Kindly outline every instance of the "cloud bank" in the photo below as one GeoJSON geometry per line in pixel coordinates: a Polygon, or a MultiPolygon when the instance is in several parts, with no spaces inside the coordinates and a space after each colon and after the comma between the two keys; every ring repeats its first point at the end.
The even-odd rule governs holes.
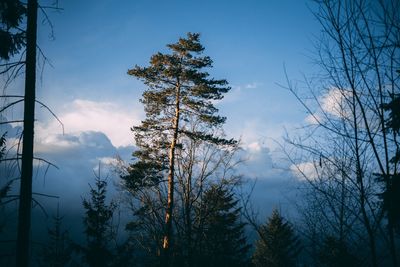
{"type": "MultiPolygon", "coordinates": [[[[133,136],[130,131],[130,128],[134,125],[140,123],[142,115],[142,110],[134,111],[120,106],[115,103],[109,102],[96,102],[88,100],[77,99],[70,103],[66,104],[63,110],[58,117],[64,125],[65,133],[69,134],[90,131],[96,131],[104,133],[115,147],[133,145],[133,136]]],[[[38,123],[36,127],[36,132],[38,137],[38,141],[42,143],[52,142],[49,138],[51,139],[53,134],[62,133],[62,127],[58,121],[54,119],[47,123],[38,123]]]]}

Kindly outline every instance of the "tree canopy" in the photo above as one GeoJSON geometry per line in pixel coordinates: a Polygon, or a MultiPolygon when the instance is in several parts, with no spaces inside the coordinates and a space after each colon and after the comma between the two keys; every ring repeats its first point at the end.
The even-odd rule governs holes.
{"type": "Polygon", "coordinates": [[[144,92],[141,101],[144,106],[146,117],[139,126],[131,127],[135,137],[136,145],[139,149],[133,153],[135,160],[128,170],[129,174],[123,178],[128,189],[133,192],[145,188],[156,186],[167,179],[168,183],[168,188],[165,221],[165,232],[163,246],[167,261],[171,242],[174,199],[175,159],[176,149],[185,149],[182,140],[186,138],[221,145],[233,145],[237,143],[234,139],[229,140],[220,135],[216,134],[227,118],[218,115],[218,110],[214,105],[215,101],[222,99],[224,94],[230,90],[226,80],[210,78],[208,72],[204,69],[212,67],[212,61],[210,57],[201,55],[204,49],[200,42],[198,33],[188,33],[186,38],[180,38],[177,43],[167,45],[170,54],[157,53],[150,58],[150,66],[146,67],[136,66],[127,73],[143,81],[147,88],[144,92]]]}

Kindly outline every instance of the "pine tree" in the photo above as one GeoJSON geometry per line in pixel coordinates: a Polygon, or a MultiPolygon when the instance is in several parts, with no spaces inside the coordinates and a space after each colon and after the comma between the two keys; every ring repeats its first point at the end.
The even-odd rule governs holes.
{"type": "MultiPolygon", "coordinates": [[[[400,133],[400,94],[393,93],[389,93],[390,97],[390,101],[382,105],[382,107],[386,112],[390,112],[388,118],[384,121],[386,125],[386,130],[390,131],[393,135],[394,146],[394,154],[389,161],[392,172],[380,173],[374,174],[377,176],[377,180],[381,185],[383,190],[380,194],[382,201],[381,206],[387,218],[387,229],[389,234],[390,244],[390,248],[393,262],[393,266],[397,266],[398,250],[395,239],[395,231],[400,232],[400,208],[398,204],[400,200],[400,174],[399,170],[400,158],[400,142],[397,140],[400,133]]],[[[400,70],[396,70],[397,74],[400,74],[400,70]]]]}
{"type": "Polygon", "coordinates": [[[256,243],[255,250],[253,256],[253,262],[256,267],[262,266],[281,267],[286,267],[296,266],[296,258],[300,251],[300,240],[296,237],[292,227],[279,213],[276,209],[274,209],[271,216],[266,224],[261,226],[258,231],[259,235],[259,239],[256,243]]]}
{"type": "Polygon", "coordinates": [[[61,267],[65,266],[70,262],[71,258],[72,251],[72,247],[69,240],[68,231],[62,229],[62,219],[64,218],[59,215],[59,210],[57,207],[57,213],[54,217],[54,224],[52,228],[48,229],[49,240],[48,244],[44,246],[39,256],[39,266],[52,267],[61,267]]]}
{"type": "Polygon", "coordinates": [[[0,59],[9,60],[13,56],[18,53],[25,44],[26,43],[24,31],[20,31],[20,25],[27,12],[26,8],[22,2],[13,0],[0,0],[0,59]]]}
{"type": "Polygon", "coordinates": [[[250,246],[246,244],[246,239],[244,233],[244,228],[245,224],[240,221],[240,217],[241,207],[238,206],[238,200],[234,198],[234,193],[220,185],[214,185],[204,193],[202,205],[198,208],[198,212],[203,214],[197,217],[202,218],[200,223],[196,227],[197,236],[195,240],[196,244],[194,253],[195,257],[194,262],[199,266],[207,266],[211,267],[224,266],[247,266],[248,262],[248,251],[250,246]]]}
{"type": "Polygon", "coordinates": [[[86,247],[79,247],[80,252],[82,252],[84,261],[91,267],[101,267],[110,266],[112,262],[114,254],[113,250],[110,248],[110,244],[113,238],[112,224],[112,220],[116,205],[114,202],[106,204],[107,182],[101,179],[99,173],[95,180],[95,187],[90,186],[90,199],[83,199],[83,205],[86,215],[84,218],[85,233],[87,241],[86,247]]]}
{"type": "MultiPolygon", "coordinates": [[[[397,139],[400,133],[400,94],[391,94],[390,96],[391,98],[389,102],[383,106],[385,111],[390,112],[386,123],[387,128],[392,132],[396,145],[394,156],[390,160],[391,165],[392,163],[393,174],[387,175],[377,174],[378,181],[381,182],[383,189],[381,196],[382,200],[382,206],[388,220],[389,228],[397,228],[397,230],[400,230],[400,208],[398,204],[400,200],[400,172],[398,171],[398,167],[400,163],[400,143],[397,139]]],[[[397,70],[398,74],[400,74],[400,70],[397,70]]]]}
{"type": "Polygon", "coordinates": [[[176,149],[182,149],[182,145],[177,141],[181,138],[189,138],[224,145],[234,144],[235,140],[228,140],[214,135],[214,130],[223,124],[226,118],[217,115],[218,109],[214,107],[213,101],[222,99],[224,94],[230,90],[226,80],[218,80],[210,78],[208,73],[203,69],[212,67],[212,60],[207,56],[201,56],[204,49],[199,40],[199,34],[188,33],[186,38],[180,38],[177,43],[166,45],[173,52],[169,54],[157,53],[151,57],[149,67],[136,67],[127,72],[143,81],[148,88],[143,94],[141,101],[144,105],[146,115],[146,119],[142,121],[141,125],[131,128],[135,136],[136,145],[139,149],[133,155],[136,160],[130,167],[128,176],[123,177],[126,187],[131,191],[156,186],[167,178],[168,186],[165,220],[165,232],[163,240],[163,250],[165,257],[164,266],[168,266],[171,242],[174,199],[175,159],[176,149]],[[195,130],[186,126],[194,119],[198,125],[195,130]]]}

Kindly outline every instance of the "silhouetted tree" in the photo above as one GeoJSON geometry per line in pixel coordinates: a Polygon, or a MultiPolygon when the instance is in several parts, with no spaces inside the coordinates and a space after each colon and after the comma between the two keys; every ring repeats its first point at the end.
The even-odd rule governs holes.
{"type": "MultiPolygon", "coordinates": [[[[11,70],[13,70],[6,82],[6,84],[18,75],[23,66],[25,66],[25,92],[23,97],[24,105],[24,111],[22,141],[21,168],[21,173],[19,199],[16,256],[16,266],[28,266],[30,257],[30,238],[32,195],[32,178],[34,154],[34,128],[35,112],[36,90],[36,67],[37,45],[37,24],[38,0],[28,0],[26,4],[16,0],[0,0],[0,59],[5,59],[6,63],[0,65],[1,69],[0,74],[4,74],[11,70]],[[10,58],[19,53],[22,47],[26,47],[25,53],[21,53],[21,58],[13,62],[7,62],[10,58]],[[26,22],[26,26],[21,26],[21,22],[26,22]]],[[[7,105],[9,107],[21,101],[19,100],[7,105]]]]}
{"type": "Polygon", "coordinates": [[[35,102],[36,100],[36,66],[37,44],[37,18],[38,4],[37,0],[28,0],[27,7],[26,51],[25,64],[25,83],[24,106],[23,139],[21,162],[21,172],[20,193],[18,215],[18,227],[16,253],[16,262],[18,267],[25,267],[29,265],[30,238],[32,195],[32,185],[34,137],[35,102]]]}
{"type": "Polygon", "coordinates": [[[94,267],[111,266],[115,253],[110,245],[114,240],[114,236],[112,222],[114,212],[116,208],[116,204],[113,202],[106,204],[107,182],[101,178],[99,173],[95,179],[95,187],[90,186],[90,199],[83,199],[83,206],[85,210],[84,225],[87,244],[83,247],[78,245],[79,250],[83,255],[83,259],[89,266],[94,267]]]}
{"type": "MultiPolygon", "coordinates": [[[[400,227],[400,208],[398,204],[400,200],[400,173],[396,171],[399,167],[400,161],[400,144],[398,140],[400,132],[400,94],[390,94],[390,101],[382,106],[389,114],[387,121],[387,127],[392,133],[395,145],[395,152],[390,161],[391,165],[394,170],[392,174],[388,174],[388,178],[381,174],[378,174],[378,179],[383,185],[384,190],[381,195],[383,208],[387,216],[389,224],[389,228],[392,227],[396,227],[399,231],[400,227]]],[[[397,74],[400,74],[400,70],[397,70],[397,74]]]]}
{"type": "MultiPolygon", "coordinates": [[[[12,181],[9,181],[4,184],[3,186],[3,183],[0,187],[0,211],[2,211],[3,207],[3,201],[7,196],[7,195],[11,188],[11,185],[12,181]]],[[[4,133],[0,138],[0,162],[1,162],[5,154],[6,148],[6,137],[5,139],[6,134],[4,133]]],[[[3,218],[1,218],[0,225],[0,233],[2,232],[5,222],[4,223],[3,218]]],[[[3,213],[2,216],[0,217],[3,217],[3,213]]]]}
{"type": "Polygon", "coordinates": [[[197,207],[197,212],[202,213],[201,220],[195,227],[195,231],[196,237],[194,251],[194,259],[193,263],[197,266],[208,266],[212,267],[223,266],[246,266],[249,264],[248,251],[250,247],[247,243],[244,233],[245,224],[241,222],[240,218],[241,208],[238,204],[239,199],[235,199],[234,193],[220,184],[221,185],[214,185],[205,192],[201,206],[197,207]]]}
{"type": "Polygon", "coordinates": [[[301,250],[300,241],[296,235],[292,227],[280,214],[277,209],[274,209],[271,216],[266,224],[259,227],[258,232],[260,238],[256,241],[255,250],[253,256],[253,262],[256,267],[268,266],[275,267],[284,267],[297,266],[297,257],[301,250]]]}
{"type": "Polygon", "coordinates": [[[62,223],[63,216],[62,218],[59,214],[59,210],[57,207],[57,213],[54,217],[54,224],[52,228],[48,229],[48,233],[49,239],[48,243],[44,246],[39,256],[38,262],[40,266],[47,267],[60,267],[67,266],[71,259],[72,249],[69,237],[68,231],[63,230],[62,223]]]}
{"type": "Polygon", "coordinates": [[[337,239],[331,236],[327,236],[323,242],[322,247],[319,253],[319,259],[322,266],[333,267],[341,266],[346,267],[353,267],[360,266],[360,264],[355,256],[351,254],[347,246],[344,242],[337,239]]]}
{"type": "Polygon", "coordinates": [[[212,100],[218,100],[223,98],[223,94],[229,91],[226,80],[217,80],[210,78],[208,73],[204,69],[212,66],[212,61],[208,56],[200,56],[204,49],[199,40],[199,34],[188,33],[186,38],[181,38],[176,44],[169,44],[168,48],[172,50],[172,54],[157,53],[151,57],[150,66],[142,68],[138,66],[128,71],[128,75],[132,75],[143,81],[148,87],[141,100],[145,107],[146,118],[141,125],[131,128],[135,135],[136,145],[140,148],[133,154],[136,160],[129,168],[129,175],[123,178],[127,187],[131,190],[137,190],[141,188],[155,186],[167,178],[168,182],[168,188],[165,218],[165,229],[162,246],[165,259],[164,266],[168,266],[172,233],[173,209],[174,203],[175,163],[176,149],[181,149],[182,145],[178,143],[179,138],[183,137],[200,140],[223,145],[234,144],[234,140],[228,140],[214,135],[214,129],[225,123],[225,118],[217,115],[218,109],[214,107],[212,100]],[[185,125],[190,121],[195,119],[199,126],[193,131],[185,125]]]}
{"type": "Polygon", "coordinates": [[[0,0],[0,59],[7,60],[11,57],[20,52],[21,48],[25,45],[25,32],[20,30],[22,21],[26,15],[27,11],[26,6],[22,2],[14,0],[0,0]]]}
{"type": "MultiPolygon", "coordinates": [[[[400,173],[398,170],[400,166],[400,142],[398,139],[400,132],[400,93],[396,93],[392,92],[390,95],[390,101],[382,105],[385,111],[389,113],[386,123],[388,131],[392,132],[392,139],[395,145],[394,152],[390,161],[392,172],[384,173],[377,173],[377,179],[380,183],[382,187],[382,192],[379,194],[382,201],[382,207],[387,219],[387,227],[389,231],[392,245],[392,253],[397,257],[395,249],[394,230],[400,231],[400,208],[398,203],[400,203],[400,173]]],[[[400,70],[397,70],[397,74],[399,77],[400,70]]]]}

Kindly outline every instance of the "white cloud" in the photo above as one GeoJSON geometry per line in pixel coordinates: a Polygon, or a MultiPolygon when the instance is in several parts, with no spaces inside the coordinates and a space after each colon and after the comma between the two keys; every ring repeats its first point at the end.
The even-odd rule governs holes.
{"type": "MultiPolygon", "coordinates": [[[[136,124],[140,123],[140,118],[143,110],[129,110],[125,107],[121,107],[114,103],[108,102],[96,102],[88,100],[77,99],[71,103],[67,104],[64,109],[58,116],[64,126],[66,134],[83,132],[88,131],[96,131],[104,133],[111,141],[115,147],[133,145],[133,136],[130,131],[130,127],[136,124]]],[[[61,125],[54,119],[46,124],[39,122],[36,127],[36,131],[38,140],[43,143],[54,142],[54,134],[59,134],[62,132],[61,125]]],[[[66,145],[71,145],[70,140],[64,140],[66,145]]]]}
{"type": "Polygon", "coordinates": [[[326,116],[322,114],[324,113],[338,118],[347,118],[351,115],[351,111],[349,107],[348,99],[351,95],[351,92],[344,89],[334,88],[329,89],[326,93],[319,98],[319,102],[320,110],[316,111],[316,112],[305,117],[304,121],[309,124],[317,124],[323,122],[326,116]]]}
{"type": "Polygon", "coordinates": [[[243,88],[248,89],[253,89],[258,88],[261,84],[262,83],[254,82],[252,83],[250,83],[243,86],[243,88]]]}
{"type": "Polygon", "coordinates": [[[291,170],[294,175],[300,180],[304,180],[308,179],[310,180],[314,180],[318,178],[318,175],[315,163],[313,162],[300,162],[302,163],[292,164],[290,167],[291,170]]]}
{"type": "Polygon", "coordinates": [[[225,96],[223,100],[214,101],[216,102],[214,103],[219,103],[223,102],[224,103],[234,102],[242,99],[243,95],[246,94],[246,90],[257,89],[262,85],[261,83],[257,82],[253,82],[251,83],[250,83],[242,85],[233,85],[231,86],[232,88],[225,96]]]}
{"type": "Polygon", "coordinates": [[[262,147],[262,143],[261,145],[260,142],[253,142],[249,144],[248,143],[247,147],[249,150],[254,151],[261,151],[262,147]]]}
{"type": "Polygon", "coordinates": [[[346,106],[346,98],[351,94],[347,91],[337,88],[331,88],[321,99],[321,104],[322,108],[324,111],[329,113],[338,117],[343,117],[345,114],[346,106]]]}
{"type": "Polygon", "coordinates": [[[87,189],[87,184],[92,181],[94,176],[93,171],[97,169],[100,162],[102,166],[109,161],[119,152],[111,143],[104,133],[92,131],[87,131],[76,134],[53,135],[47,138],[44,142],[35,144],[35,156],[45,159],[58,167],[60,169],[50,168],[47,174],[44,174],[45,164],[42,164],[41,170],[38,175],[39,180],[35,184],[36,190],[54,195],[58,195],[63,202],[66,201],[71,204],[71,208],[75,208],[80,206],[80,197],[87,189]],[[42,180],[45,180],[45,186],[42,186],[42,180]]]}
{"type": "Polygon", "coordinates": [[[320,117],[318,114],[310,114],[305,118],[305,122],[309,124],[315,125],[322,121],[321,115],[320,117]]]}

